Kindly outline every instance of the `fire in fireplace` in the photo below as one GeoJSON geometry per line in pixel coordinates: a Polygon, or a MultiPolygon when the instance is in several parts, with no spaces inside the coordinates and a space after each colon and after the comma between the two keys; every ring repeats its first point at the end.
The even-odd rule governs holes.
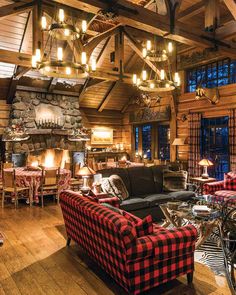
{"type": "Polygon", "coordinates": [[[47,149],[45,150],[40,152],[39,154],[31,153],[28,156],[27,163],[29,166],[33,166],[36,167],[40,165],[45,167],[46,168],[58,167],[63,168],[66,162],[70,162],[70,154],[68,150],[56,149],[47,149]]]}

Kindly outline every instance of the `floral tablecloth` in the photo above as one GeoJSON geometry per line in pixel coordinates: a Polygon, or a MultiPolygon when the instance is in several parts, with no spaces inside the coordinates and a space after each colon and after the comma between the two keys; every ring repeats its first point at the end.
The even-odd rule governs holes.
{"type": "MultiPolygon", "coordinates": [[[[15,168],[16,181],[16,185],[20,187],[24,187],[29,186],[31,189],[33,194],[33,198],[36,202],[38,199],[39,189],[40,187],[42,175],[42,171],[29,171],[22,167],[18,168],[15,168]]],[[[72,171],[64,169],[60,169],[60,173],[59,180],[58,185],[59,183],[59,192],[63,190],[70,188],[71,172],[72,171]]],[[[4,170],[8,171],[12,171],[14,169],[10,168],[4,170]]]]}

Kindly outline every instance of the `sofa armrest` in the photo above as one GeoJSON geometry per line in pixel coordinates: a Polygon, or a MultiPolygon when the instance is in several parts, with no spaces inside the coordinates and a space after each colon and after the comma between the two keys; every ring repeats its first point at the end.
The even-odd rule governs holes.
{"type": "Polygon", "coordinates": [[[215,182],[205,183],[203,187],[204,194],[214,195],[214,194],[216,191],[224,189],[224,181],[219,181],[215,182]]]}
{"type": "Polygon", "coordinates": [[[121,202],[119,198],[115,196],[106,196],[108,197],[100,198],[99,197],[98,202],[101,203],[106,203],[118,208],[120,207],[120,202],[121,202]]]}
{"type": "Polygon", "coordinates": [[[182,256],[194,252],[195,248],[195,243],[198,235],[197,230],[193,225],[185,226],[168,230],[162,227],[158,228],[154,228],[154,234],[145,236],[139,238],[135,240],[135,244],[132,244],[130,248],[126,252],[127,261],[131,261],[147,257],[153,256],[160,260],[164,260],[175,257],[182,256]]]}

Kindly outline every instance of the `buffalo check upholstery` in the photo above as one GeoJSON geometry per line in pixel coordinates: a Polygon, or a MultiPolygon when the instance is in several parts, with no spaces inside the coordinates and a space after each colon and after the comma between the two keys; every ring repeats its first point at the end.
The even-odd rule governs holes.
{"type": "Polygon", "coordinates": [[[108,208],[90,200],[76,192],[68,191],[63,191],[60,196],[60,202],[65,223],[68,238],[72,239],[76,242],[120,285],[130,294],[138,294],[158,285],[174,279],[179,276],[193,272],[194,268],[194,253],[195,243],[197,236],[197,231],[194,226],[186,226],[170,230],[154,225],[152,234],[138,237],[133,223],[122,215],[113,211],[108,208]]]}
{"type": "MultiPolygon", "coordinates": [[[[235,196],[236,196],[236,174],[232,172],[230,172],[226,174],[225,173],[224,180],[204,184],[204,194],[211,195],[211,202],[218,203],[223,203],[229,200],[230,197],[235,196]]],[[[235,199],[231,202],[235,204],[235,199]]]]}

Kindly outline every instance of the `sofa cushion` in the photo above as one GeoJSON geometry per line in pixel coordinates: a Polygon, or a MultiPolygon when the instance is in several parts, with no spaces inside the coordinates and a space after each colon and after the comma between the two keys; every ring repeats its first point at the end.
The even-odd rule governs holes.
{"type": "Polygon", "coordinates": [[[168,194],[152,194],[147,196],[144,199],[148,201],[150,203],[150,207],[154,207],[162,203],[164,203],[172,199],[171,198],[168,194]]]}
{"type": "Polygon", "coordinates": [[[131,186],[127,169],[123,168],[111,168],[107,169],[103,169],[96,172],[98,173],[101,173],[103,177],[108,177],[112,175],[116,175],[120,176],[124,183],[130,195],[131,195],[131,186]]]}
{"type": "Polygon", "coordinates": [[[153,176],[152,169],[151,169],[147,167],[131,167],[127,169],[129,175],[131,186],[131,196],[141,196],[146,195],[150,193],[155,193],[155,185],[153,176]]]}
{"type": "Polygon", "coordinates": [[[197,195],[192,191],[179,191],[177,192],[172,192],[168,194],[171,199],[181,200],[186,201],[184,200],[189,200],[197,195]]]}
{"type": "Polygon", "coordinates": [[[108,193],[118,197],[120,200],[124,200],[128,198],[129,196],[129,194],[125,186],[125,185],[120,176],[116,175],[112,175],[108,178],[104,178],[102,181],[102,188],[105,193],[108,193]]]}
{"type": "Polygon", "coordinates": [[[149,202],[147,200],[140,198],[131,198],[126,200],[121,203],[120,208],[127,211],[131,211],[141,209],[150,207],[149,206],[149,202]]]}
{"type": "Polygon", "coordinates": [[[153,223],[152,216],[150,215],[147,216],[143,219],[141,219],[125,211],[123,212],[123,216],[131,222],[135,227],[137,235],[137,237],[141,237],[147,235],[149,235],[153,233],[153,223]]]}
{"type": "Polygon", "coordinates": [[[230,173],[225,173],[224,176],[224,189],[227,190],[235,190],[236,192],[236,174],[232,172],[228,172],[230,173]]]}
{"type": "Polygon", "coordinates": [[[187,171],[182,171],[184,170],[178,171],[163,170],[163,191],[170,192],[168,191],[173,191],[186,190],[187,188],[187,178],[188,174],[187,171]]]}

